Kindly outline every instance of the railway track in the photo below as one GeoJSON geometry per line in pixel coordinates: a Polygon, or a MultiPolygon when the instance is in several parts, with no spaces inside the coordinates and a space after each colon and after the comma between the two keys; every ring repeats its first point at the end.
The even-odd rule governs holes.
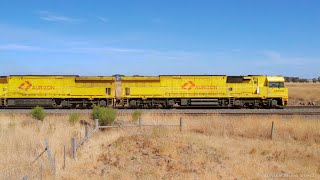
{"type": "Polygon", "coordinates": [[[283,109],[320,109],[320,106],[287,106],[283,109]]]}
{"type": "MultiPolygon", "coordinates": [[[[320,107],[314,107],[316,106],[309,107],[303,106],[303,109],[300,105],[299,107],[290,107],[283,109],[141,109],[142,114],[157,115],[168,115],[172,116],[175,115],[198,116],[210,116],[214,115],[231,116],[244,116],[251,115],[258,116],[271,115],[294,116],[294,115],[299,116],[320,116],[320,107]]],[[[60,114],[60,115],[73,113],[86,114],[91,114],[92,110],[88,109],[46,109],[46,114],[60,114]]],[[[10,113],[17,114],[29,114],[31,110],[29,109],[0,109],[0,114],[6,114],[10,113]]],[[[117,115],[122,116],[130,115],[137,110],[131,109],[117,109],[117,115]]]]}

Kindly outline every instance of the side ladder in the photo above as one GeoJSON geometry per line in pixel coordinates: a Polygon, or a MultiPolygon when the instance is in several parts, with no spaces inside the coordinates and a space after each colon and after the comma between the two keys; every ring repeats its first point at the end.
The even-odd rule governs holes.
{"type": "Polygon", "coordinates": [[[5,106],[6,106],[6,99],[0,99],[0,107],[5,106]]]}
{"type": "Polygon", "coordinates": [[[229,102],[228,106],[233,106],[235,101],[235,98],[229,98],[229,102]]]}

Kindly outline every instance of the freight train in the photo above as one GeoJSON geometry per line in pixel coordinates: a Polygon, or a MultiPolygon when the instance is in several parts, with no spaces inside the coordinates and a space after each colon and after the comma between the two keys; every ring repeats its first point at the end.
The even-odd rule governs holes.
{"type": "Polygon", "coordinates": [[[12,76],[0,76],[0,108],[22,108],[40,106],[47,108],[91,108],[95,105],[108,107],[121,108],[176,108],[183,107],[187,108],[196,107],[243,108],[281,108],[287,105],[288,101],[288,90],[285,86],[284,81],[284,77],[278,76],[262,76],[258,75],[238,76],[212,75],[171,75],[149,76],[125,76],[121,75],[107,76],[96,76],[34,75],[12,75],[12,76]]]}

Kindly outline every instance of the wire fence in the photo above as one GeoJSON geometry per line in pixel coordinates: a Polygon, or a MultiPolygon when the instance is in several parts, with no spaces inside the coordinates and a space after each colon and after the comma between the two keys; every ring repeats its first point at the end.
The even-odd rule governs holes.
{"type": "MultiPolygon", "coordinates": [[[[30,164],[28,171],[17,168],[12,168],[6,172],[6,176],[5,174],[6,179],[21,179],[25,180],[32,179],[41,179],[39,180],[45,179],[44,177],[49,174],[55,179],[57,171],[58,162],[57,162],[55,154],[53,153],[48,141],[47,138],[44,142],[44,149],[40,150],[38,154],[30,164]],[[42,160],[38,165],[36,165],[42,157],[44,157],[47,156],[47,163],[44,164],[42,160]],[[25,176],[19,177],[16,176],[20,174],[25,174],[25,176]]],[[[73,160],[77,160],[77,152],[81,146],[83,146],[94,134],[98,132],[102,129],[125,128],[132,128],[155,127],[179,127],[179,130],[182,131],[184,124],[183,120],[181,117],[179,124],[144,124],[140,117],[137,124],[131,125],[113,125],[107,126],[99,125],[98,119],[95,120],[94,126],[85,125],[84,135],[82,138],[81,134],[79,139],[75,137],[71,138],[71,145],[70,147],[71,151],[70,158],[73,160]]],[[[66,145],[64,145],[62,155],[63,159],[58,166],[64,170],[66,167],[67,156],[66,149],[66,145]]]]}
{"type": "MultiPolygon", "coordinates": [[[[6,179],[22,179],[26,180],[31,179],[45,179],[50,174],[53,179],[56,178],[58,163],[55,155],[52,151],[48,141],[46,138],[44,142],[44,147],[33,160],[28,167],[8,167],[4,170],[0,170],[0,174],[6,179]],[[47,161],[43,161],[41,157],[47,157],[47,161]],[[24,174],[26,176],[20,176],[24,174]]],[[[68,153],[68,160],[74,161],[77,160],[77,152],[81,146],[83,146],[94,134],[100,132],[98,131],[102,129],[125,128],[138,128],[140,129],[144,127],[178,127],[181,132],[185,126],[183,119],[184,118],[180,118],[179,124],[144,124],[140,117],[137,124],[121,125],[113,125],[107,126],[99,125],[99,121],[96,119],[94,125],[90,126],[88,124],[84,126],[84,136],[78,139],[75,137],[71,138],[71,145],[70,147],[71,153],[68,153]]],[[[67,160],[66,145],[63,146],[62,157],[63,157],[59,165],[60,169],[65,169],[67,160]]],[[[276,125],[273,120],[271,125],[270,140],[276,140],[276,125]]]]}

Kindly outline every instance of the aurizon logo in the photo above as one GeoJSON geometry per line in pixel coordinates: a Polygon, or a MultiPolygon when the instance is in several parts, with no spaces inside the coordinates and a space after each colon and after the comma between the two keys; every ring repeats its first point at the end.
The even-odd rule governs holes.
{"type": "Polygon", "coordinates": [[[187,81],[189,82],[184,83],[182,87],[182,89],[190,90],[195,87],[195,84],[191,81],[187,81]]]}
{"type": "Polygon", "coordinates": [[[21,83],[19,87],[18,88],[18,89],[28,91],[32,86],[32,84],[28,81],[24,81],[26,82],[21,83]]]}

